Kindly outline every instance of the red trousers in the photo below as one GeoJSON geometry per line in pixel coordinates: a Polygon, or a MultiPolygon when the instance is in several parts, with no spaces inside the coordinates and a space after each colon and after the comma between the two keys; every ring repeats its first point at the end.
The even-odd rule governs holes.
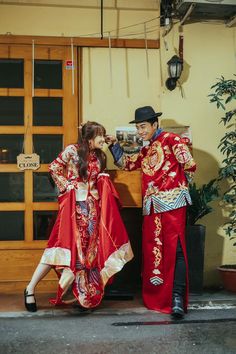
{"type": "Polygon", "coordinates": [[[181,208],[161,213],[144,216],[143,225],[143,259],[142,282],[142,292],[144,304],[147,308],[165,313],[171,313],[173,288],[176,257],[177,240],[180,240],[186,264],[186,290],[184,300],[185,311],[187,310],[188,298],[188,273],[185,234],[186,216],[186,207],[181,207],[181,208]]]}

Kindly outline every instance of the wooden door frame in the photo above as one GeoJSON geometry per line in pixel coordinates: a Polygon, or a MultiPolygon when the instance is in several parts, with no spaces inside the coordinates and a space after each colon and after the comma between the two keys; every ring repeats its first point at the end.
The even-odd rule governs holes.
{"type": "MultiPolygon", "coordinates": [[[[81,37],[68,37],[46,36],[18,35],[0,35],[0,44],[10,44],[31,45],[33,40],[35,44],[39,45],[54,46],[52,45],[65,46],[70,46],[72,41],[74,46],[81,47],[105,47],[109,48],[109,39],[105,38],[81,37]]],[[[153,49],[160,49],[160,39],[148,39],[147,41],[144,39],[133,39],[115,38],[111,38],[111,48],[120,48],[153,49]]]]}
{"type": "MultiPolygon", "coordinates": [[[[9,53],[16,48],[16,52],[25,51],[20,57],[24,58],[24,76],[29,75],[28,80],[24,80],[25,82],[24,88],[20,89],[0,89],[0,96],[24,96],[25,103],[24,120],[24,126],[6,126],[0,127],[1,134],[25,134],[27,129],[27,135],[25,141],[25,153],[32,153],[32,140],[33,134],[63,134],[63,144],[64,146],[77,141],[77,130],[80,120],[80,116],[78,106],[81,101],[80,96],[81,91],[77,88],[82,86],[81,81],[81,75],[78,75],[78,55],[81,53],[74,46],[74,71],[65,69],[65,59],[71,59],[71,46],[50,46],[54,52],[53,59],[57,58],[57,47],[59,56],[63,61],[63,88],[58,90],[34,89],[34,97],[64,97],[63,102],[63,125],[57,127],[33,126],[32,121],[32,107],[33,93],[31,85],[32,67],[31,46],[27,45],[20,46],[10,45],[4,45],[6,56],[2,45],[2,51],[1,57],[10,57],[9,53]],[[74,84],[75,92],[67,94],[71,86],[71,74],[75,76],[74,84]],[[28,123],[30,128],[26,128],[28,123]],[[70,113],[72,108],[73,114],[70,113]]],[[[33,240],[33,211],[48,210],[58,210],[58,202],[33,202],[33,172],[30,170],[25,170],[24,175],[25,194],[24,202],[0,203],[0,211],[16,211],[21,210],[25,212],[25,236],[24,240],[0,241],[0,249],[4,250],[35,249],[43,249],[48,241],[33,240]]],[[[48,46],[36,46],[36,55],[35,59],[48,59],[47,54],[48,46]],[[43,54],[37,55],[37,51],[43,54]]],[[[16,164],[2,164],[0,167],[0,172],[22,172],[17,168],[16,164]]],[[[36,172],[48,172],[48,164],[42,164],[36,172]]],[[[79,57],[79,63],[83,62],[79,57]]],[[[17,54],[12,57],[19,57],[17,54]]]]}

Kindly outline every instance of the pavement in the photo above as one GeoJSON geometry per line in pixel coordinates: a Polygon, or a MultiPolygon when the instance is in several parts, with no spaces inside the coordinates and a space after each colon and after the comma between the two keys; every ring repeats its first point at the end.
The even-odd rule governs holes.
{"type": "Polygon", "coordinates": [[[30,313],[24,310],[23,294],[0,294],[0,354],[108,354],[161,354],[190,354],[236,354],[236,293],[221,291],[205,291],[200,295],[190,295],[188,315],[180,321],[174,320],[168,315],[149,310],[144,307],[140,293],[136,294],[133,299],[104,299],[99,307],[91,311],[81,312],[78,308],[70,306],[66,307],[53,307],[48,303],[48,299],[56,294],[36,293],[38,308],[37,313],[30,313]]]}
{"type": "MultiPolygon", "coordinates": [[[[79,310],[71,305],[60,307],[62,306],[56,307],[50,305],[48,299],[54,296],[56,294],[48,293],[37,293],[36,295],[38,310],[36,313],[30,313],[24,310],[24,303],[23,294],[17,293],[15,294],[0,294],[0,318],[23,317],[40,317],[63,316],[77,314],[79,310]]],[[[210,291],[205,290],[200,294],[190,294],[189,301],[189,313],[192,310],[205,310],[236,309],[236,293],[228,292],[224,290],[210,291]]],[[[110,299],[103,299],[101,305],[95,309],[89,311],[93,315],[130,315],[134,314],[139,315],[155,312],[149,310],[143,305],[140,292],[134,296],[132,300],[123,300],[118,298],[110,299]]]]}

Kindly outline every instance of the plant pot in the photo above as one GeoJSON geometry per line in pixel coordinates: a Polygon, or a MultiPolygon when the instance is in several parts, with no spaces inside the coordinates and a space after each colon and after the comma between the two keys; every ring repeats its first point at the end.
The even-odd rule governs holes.
{"type": "Polygon", "coordinates": [[[220,272],[224,288],[229,291],[236,292],[236,265],[223,265],[217,268],[219,271],[220,272]]]}
{"type": "Polygon", "coordinates": [[[193,294],[201,294],[203,290],[203,283],[204,261],[205,235],[206,226],[198,224],[200,225],[187,225],[186,230],[186,244],[188,260],[189,276],[189,292],[193,294]]]}

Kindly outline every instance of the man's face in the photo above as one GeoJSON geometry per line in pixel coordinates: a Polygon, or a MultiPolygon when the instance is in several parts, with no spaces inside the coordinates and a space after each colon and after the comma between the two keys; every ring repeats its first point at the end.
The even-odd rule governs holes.
{"type": "Polygon", "coordinates": [[[156,130],[157,130],[158,124],[159,123],[155,122],[152,124],[148,122],[142,122],[137,124],[136,125],[137,131],[139,135],[142,139],[143,141],[147,141],[151,139],[156,130]]]}

